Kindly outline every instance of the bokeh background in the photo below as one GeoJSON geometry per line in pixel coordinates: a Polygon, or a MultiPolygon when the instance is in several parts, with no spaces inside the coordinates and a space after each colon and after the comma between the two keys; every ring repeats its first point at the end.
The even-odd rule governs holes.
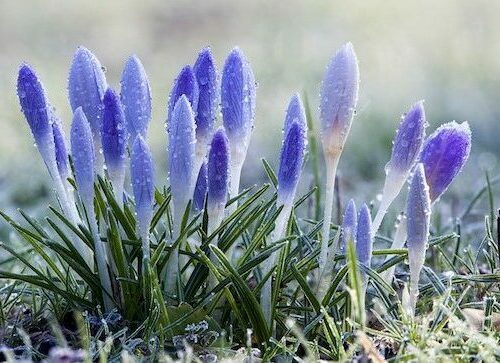
{"type": "MultiPolygon", "coordinates": [[[[133,52],[140,57],[149,75],[153,94],[154,115],[150,129],[150,139],[158,166],[159,184],[166,183],[166,139],[164,124],[168,94],[175,76],[184,64],[193,63],[200,48],[210,44],[221,69],[226,54],[236,45],[241,47],[252,64],[258,82],[257,115],[250,155],[244,170],[244,184],[249,185],[265,177],[259,159],[266,157],[273,165],[277,164],[284,110],[293,92],[307,93],[314,116],[318,115],[319,86],[326,64],[337,48],[348,40],[354,44],[360,63],[361,87],[358,111],[340,167],[342,186],[346,198],[352,196],[359,202],[372,199],[381,190],[384,173],[383,168],[390,155],[391,140],[402,113],[415,101],[424,98],[430,133],[442,122],[469,120],[473,133],[473,154],[464,172],[456,181],[446,198],[461,201],[460,196],[468,196],[483,185],[485,169],[496,175],[500,133],[497,125],[500,111],[500,2],[488,0],[432,0],[410,1],[390,0],[310,1],[288,0],[224,1],[83,0],[63,1],[0,1],[0,208],[29,207],[41,196],[47,195],[47,173],[35,149],[26,123],[20,112],[15,90],[16,73],[20,62],[25,61],[34,66],[43,80],[51,101],[68,129],[71,117],[67,94],[67,74],[74,50],[79,45],[84,45],[95,53],[105,67],[108,83],[118,89],[120,75],[126,58],[133,52]]],[[[306,188],[312,177],[306,173],[302,187],[306,188]]]]}

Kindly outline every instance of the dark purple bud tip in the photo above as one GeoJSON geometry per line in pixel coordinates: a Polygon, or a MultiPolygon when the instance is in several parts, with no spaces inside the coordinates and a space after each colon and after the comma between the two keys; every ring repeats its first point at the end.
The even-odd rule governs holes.
{"type": "Polygon", "coordinates": [[[193,212],[200,212],[204,207],[205,198],[207,193],[208,174],[207,172],[208,168],[207,167],[207,163],[204,161],[199,171],[195,187],[193,199],[193,212]]]}
{"type": "Polygon", "coordinates": [[[230,160],[229,141],[223,128],[220,128],[214,135],[211,144],[208,160],[208,200],[209,206],[215,204],[226,203],[229,185],[229,164],[230,160]]]}
{"type": "Polygon", "coordinates": [[[199,90],[199,97],[196,112],[196,116],[195,120],[197,126],[196,130],[197,136],[206,137],[212,134],[217,114],[217,110],[220,100],[219,81],[216,67],[210,48],[208,47],[200,52],[193,69],[197,82],[199,90]]]}
{"type": "Polygon", "coordinates": [[[198,101],[199,97],[199,90],[197,81],[193,71],[190,65],[186,65],[180,72],[178,76],[175,80],[169,97],[168,106],[168,124],[171,121],[172,113],[177,102],[183,94],[186,96],[193,110],[197,110],[198,101]]]}
{"type": "Polygon", "coordinates": [[[430,191],[431,202],[435,202],[446,190],[456,176],[461,170],[465,164],[469,156],[471,147],[471,131],[468,123],[466,122],[459,124],[454,121],[439,127],[433,134],[429,136],[424,145],[420,159],[424,165],[426,178],[430,191]]]}
{"type": "Polygon", "coordinates": [[[103,102],[104,106],[103,114],[102,137],[102,145],[106,166],[110,169],[123,169],[125,165],[126,153],[126,140],[125,117],[119,98],[115,92],[110,88],[108,88],[104,96],[103,102]]]}

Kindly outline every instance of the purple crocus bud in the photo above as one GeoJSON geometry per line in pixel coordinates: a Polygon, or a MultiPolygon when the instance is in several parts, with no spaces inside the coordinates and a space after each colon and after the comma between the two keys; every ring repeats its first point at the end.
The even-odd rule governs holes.
{"type": "Polygon", "coordinates": [[[424,165],[427,181],[430,191],[430,197],[433,204],[444,193],[454,178],[462,169],[469,156],[471,147],[471,131],[468,123],[466,122],[459,124],[454,121],[440,126],[433,134],[429,136],[424,145],[421,155],[420,160],[424,165]]]}
{"type": "Polygon", "coordinates": [[[204,161],[199,171],[195,187],[193,199],[193,211],[196,213],[200,212],[204,207],[205,198],[207,193],[208,174],[207,173],[207,165],[206,161],[204,161]]]}
{"type": "Polygon", "coordinates": [[[142,240],[143,254],[144,258],[149,258],[150,254],[149,245],[149,228],[153,214],[154,196],[154,165],[151,153],[147,144],[139,134],[133,144],[131,155],[131,179],[135,203],[137,218],[137,224],[138,234],[142,240]]]}
{"type": "Polygon", "coordinates": [[[322,131],[323,146],[326,154],[338,155],[342,149],[350,129],[353,116],[358,98],[359,80],[359,71],[357,58],[351,43],[347,43],[340,48],[327,66],[321,88],[320,111],[320,116],[322,131]]]}
{"type": "Polygon", "coordinates": [[[230,140],[236,139],[248,143],[250,134],[253,126],[255,115],[255,105],[256,91],[254,75],[252,70],[242,51],[238,47],[234,48],[226,59],[222,75],[221,86],[221,95],[223,122],[230,140]]]}
{"type": "Polygon", "coordinates": [[[286,135],[291,125],[296,122],[302,125],[303,123],[305,129],[307,128],[307,124],[305,112],[301,99],[297,92],[291,99],[288,106],[286,113],[283,131],[285,135],[286,135]]]}
{"type": "Polygon", "coordinates": [[[193,71],[190,65],[186,65],[186,66],[182,68],[178,76],[175,80],[169,97],[168,104],[168,117],[167,124],[171,124],[170,123],[172,119],[172,115],[175,106],[182,95],[185,95],[193,111],[197,109],[199,94],[199,90],[197,81],[193,71]]]}
{"type": "Polygon", "coordinates": [[[74,166],[75,178],[79,194],[84,202],[92,202],[94,194],[94,180],[95,176],[94,167],[95,158],[94,153],[94,147],[90,125],[81,107],[78,107],[74,113],[70,136],[72,156],[74,166]]]}
{"type": "Polygon", "coordinates": [[[17,84],[17,91],[22,110],[29,125],[39,151],[52,177],[55,178],[55,152],[54,139],[51,125],[52,121],[50,108],[48,104],[44,88],[33,69],[24,63],[19,70],[17,84]]]}
{"type": "MultiPolygon", "coordinates": [[[[188,202],[193,196],[197,173],[194,169],[195,157],[195,146],[196,142],[195,133],[195,123],[192,108],[186,95],[182,95],[176,103],[172,113],[171,122],[168,127],[169,138],[170,182],[174,206],[178,217],[182,216],[188,202]]],[[[175,222],[180,224],[180,221],[175,222]]]]}
{"type": "Polygon", "coordinates": [[[363,204],[359,212],[358,219],[356,235],[356,250],[358,261],[365,266],[370,267],[371,263],[373,238],[371,232],[371,216],[370,211],[366,204],[363,204]]]}
{"type": "Polygon", "coordinates": [[[424,140],[426,124],[425,113],[423,101],[419,101],[411,107],[408,113],[403,116],[394,140],[391,159],[386,166],[386,177],[381,202],[372,226],[372,232],[374,236],[378,230],[387,211],[394,200],[399,194],[411,171],[416,163],[421,151],[424,140]]]}
{"type": "Polygon", "coordinates": [[[307,135],[306,124],[304,123],[293,122],[289,127],[282,146],[279,169],[278,176],[278,205],[287,204],[292,204],[302,169],[305,153],[307,141],[307,135]]]}
{"type": "Polygon", "coordinates": [[[419,163],[416,168],[412,179],[410,185],[407,203],[407,237],[408,257],[410,269],[410,301],[414,313],[416,303],[416,298],[418,294],[418,284],[420,273],[424,263],[427,246],[430,224],[431,202],[423,164],[419,163]]]}
{"type": "Polygon", "coordinates": [[[208,210],[219,209],[223,211],[227,200],[229,184],[229,165],[230,159],[229,142],[224,129],[220,128],[214,135],[211,144],[208,160],[208,210]]]}
{"type": "Polygon", "coordinates": [[[347,245],[351,239],[355,245],[356,243],[357,221],[357,214],[355,202],[352,198],[348,203],[345,209],[341,229],[341,246],[340,248],[342,253],[344,253],[347,245]]]}
{"type": "Polygon", "coordinates": [[[120,95],[125,117],[127,129],[131,144],[139,134],[146,139],[148,128],[152,113],[151,98],[151,91],[148,78],[144,68],[140,60],[136,55],[132,55],[128,59],[125,65],[120,81],[121,87],[120,95]]]}
{"type": "Polygon", "coordinates": [[[108,175],[113,185],[117,199],[119,200],[122,198],[125,173],[126,149],[126,139],[125,116],[119,98],[111,88],[108,88],[103,98],[104,109],[102,119],[102,147],[108,175]]]}
{"type": "Polygon", "coordinates": [[[217,110],[220,100],[220,93],[218,85],[218,76],[217,71],[211,50],[208,46],[202,50],[199,54],[193,69],[199,90],[199,95],[195,118],[196,124],[196,129],[197,143],[203,142],[205,149],[205,153],[207,144],[209,143],[213,133],[215,121],[217,116],[217,110]]]}
{"type": "Polygon", "coordinates": [[[81,107],[89,122],[95,142],[95,146],[99,146],[100,138],[102,110],[103,108],[102,99],[107,88],[107,84],[103,70],[103,68],[98,60],[87,48],[80,46],[76,51],[71,65],[68,82],[69,100],[74,113],[78,107],[81,107]]]}
{"type": "Polygon", "coordinates": [[[59,174],[62,180],[66,180],[69,176],[68,155],[65,137],[64,133],[60,124],[57,120],[52,123],[52,127],[54,140],[56,161],[59,174]]]}

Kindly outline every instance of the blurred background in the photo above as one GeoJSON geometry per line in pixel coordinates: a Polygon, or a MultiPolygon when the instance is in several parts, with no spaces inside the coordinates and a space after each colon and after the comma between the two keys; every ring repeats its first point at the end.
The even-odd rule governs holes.
{"type": "MultiPolygon", "coordinates": [[[[358,111],[340,166],[342,196],[355,198],[357,202],[373,200],[382,187],[385,164],[389,158],[392,138],[401,115],[416,101],[424,98],[430,133],[443,122],[469,120],[473,133],[473,152],[467,167],[444,198],[462,205],[462,196],[469,196],[483,185],[485,170],[496,175],[499,152],[500,80],[500,2],[488,0],[424,0],[412,2],[396,0],[308,1],[289,0],[225,1],[194,1],[112,0],[97,2],[83,0],[65,1],[0,1],[0,208],[30,207],[39,196],[48,195],[47,173],[33,143],[27,124],[20,112],[15,90],[16,73],[20,63],[25,61],[34,66],[44,83],[49,97],[68,130],[71,117],[67,94],[67,76],[73,53],[79,44],[93,51],[105,67],[109,84],[118,90],[120,75],[126,58],[133,52],[140,57],[148,73],[153,93],[154,116],[150,128],[150,139],[158,167],[158,185],[166,183],[166,137],[164,129],[167,98],[174,78],[183,65],[194,62],[200,48],[210,44],[221,69],[226,55],[236,45],[241,47],[252,64],[258,84],[255,129],[243,176],[245,186],[265,178],[260,159],[265,156],[274,167],[277,163],[285,107],[294,91],[308,95],[314,117],[318,115],[319,86],[327,62],[339,46],[349,40],[353,43],[360,61],[361,83],[358,111]]],[[[312,182],[311,174],[307,172],[302,181],[304,190],[312,182]]]]}

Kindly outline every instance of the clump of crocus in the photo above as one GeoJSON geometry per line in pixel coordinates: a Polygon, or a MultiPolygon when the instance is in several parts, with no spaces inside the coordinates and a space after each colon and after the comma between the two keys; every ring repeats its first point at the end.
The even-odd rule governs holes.
{"type": "Polygon", "coordinates": [[[346,207],[344,212],[343,219],[341,227],[340,249],[343,254],[346,250],[349,241],[353,241],[354,245],[356,245],[357,218],[357,214],[355,202],[352,198],[348,203],[346,207]]]}
{"type": "Polygon", "coordinates": [[[224,212],[229,190],[229,171],[230,159],[229,142],[224,129],[220,128],[214,135],[212,140],[208,158],[208,195],[207,202],[208,224],[208,232],[211,233],[219,226],[224,216],[224,212]]]}
{"type": "Polygon", "coordinates": [[[358,97],[359,81],[359,72],[357,58],[351,43],[347,43],[340,48],[327,66],[321,89],[320,109],[321,133],[326,165],[326,193],[324,207],[324,215],[319,265],[320,271],[325,268],[328,255],[328,248],[330,232],[330,224],[332,212],[335,179],[337,166],[348,134],[350,129],[358,97]]]}
{"type": "Polygon", "coordinates": [[[419,163],[416,168],[410,186],[407,202],[407,226],[408,236],[407,240],[409,265],[410,269],[409,299],[411,310],[410,314],[414,315],[418,293],[418,286],[420,273],[424,264],[429,232],[431,208],[431,202],[423,164],[419,163]]]}
{"type": "MultiPolygon", "coordinates": [[[[174,211],[173,216],[174,220],[173,227],[173,233],[174,239],[179,237],[181,230],[182,219],[187,206],[193,196],[197,174],[195,170],[195,145],[196,143],[194,115],[188,98],[184,93],[178,100],[173,109],[168,126],[169,146],[169,175],[174,211]]],[[[172,252],[167,265],[167,269],[166,288],[168,292],[173,292],[179,271],[179,245],[172,252]]]]}
{"type": "Polygon", "coordinates": [[[104,244],[100,239],[96,217],[94,209],[94,181],[95,177],[94,160],[95,162],[94,145],[90,125],[81,107],[78,107],[75,111],[71,128],[71,147],[74,166],[75,179],[79,195],[84,206],[92,236],[94,240],[96,258],[98,271],[101,284],[104,290],[103,295],[105,311],[109,311],[113,308],[111,283],[107,265],[108,262],[106,248],[104,244]]]}
{"type": "Polygon", "coordinates": [[[199,95],[197,106],[195,110],[196,134],[196,163],[197,167],[202,164],[206,157],[209,145],[214,131],[214,127],[217,116],[218,108],[220,101],[220,94],[219,81],[216,66],[210,48],[206,47],[200,52],[196,61],[193,67],[193,71],[198,85],[199,95]]]}
{"type": "MultiPolygon", "coordinates": [[[[301,101],[298,95],[294,95],[291,100],[288,107],[285,119],[284,128],[284,140],[282,145],[278,176],[277,206],[282,208],[276,219],[275,227],[269,239],[274,242],[282,238],[290,215],[292,211],[294,198],[301,173],[306,149],[307,139],[307,127],[304,109],[301,101]]],[[[270,276],[262,289],[261,298],[261,305],[265,315],[269,323],[271,322],[271,302],[272,280],[270,276]]],[[[274,252],[266,262],[263,270],[263,274],[267,274],[275,264],[276,257],[274,252]]]]}
{"type": "MultiPolygon", "coordinates": [[[[231,155],[230,176],[230,197],[232,198],[238,195],[241,171],[247,152],[254,123],[255,114],[256,92],[255,80],[253,72],[243,53],[239,48],[234,48],[226,59],[223,70],[221,82],[221,101],[223,122],[230,144],[231,155]]],[[[236,206],[234,204],[233,211],[236,206]]]]}
{"type": "Polygon", "coordinates": [[[131,179],[133,190],[137,220],[137,227],[138,235],[141,239],[142,244],[143,258],[150,259],[149,236],[149,230],[153,214],[154,196],[154,165],[151,153],[147,144],[141,135],[138,135],[133,145],[131,155],[131,179]]]}
{"type": "Polygon", "coordinates": [[[459,123],[453,121],[442,125],[432,134],[428,137],[423,148],[420,159],[424,166],[426,178],[430,191],[429,193],[432,203],[436,202],[449,186],[452,181],[461,170],[465,164],[469,156],[471,147],[471,132],[468,122],[459,123]]]}
{"type": "Polygon", "coordinates": [[[101,137],[103,101],[104,94],[107,88],[107,84],[103,69],[98,59],[89,50],[84,47],[78,47],[74,55],[69,74],[68,83],[69,101],[74,113],[78,107],[81,107],[90,124],[94,145],[94,150],[96,150],[96,169],[98,173],[102,173],[103,162],[101,153],[99,151],[101,148],[101,137]]]}
{"type": "Polygon", "coordinates": [[[195,213],[197,213],[203,210],[207,192],[208,174],[208,170],[206,161],[204,161],[199,171],[195,187],[193,198],[192,208],[195,213]]]}
{"type": "Polygon", "coordinates": [[[125,175],[126,161],[126,145],[127,133],[125,125],[125,116],[119,99],[115,92],[109,87],[103,98],[104,109],[102,119],[102,148],[108,177],[111,181],[117,202],[120,203],[123,201],[123,191],[125,175]]]}
{"type": "Polygon", "coordinates": [[[136,55],[132,55],[127,59],[120,81],[121,85],[120,96],[123,107],[130,144],[134,143],[137,135],[141,135],[143,138],[147,138],[147,132],[152,113],[151,98],[151,91],[148,78],[140,59],[136,55]]]}
{"type": "Polygon", "coordinates": [[[423,145],[426,125],[425,112],[423,102],[421,100],[411,107],[407,114],[403,116],[395,137],[392,152],[391,158],[386,167],[386,177],[380,205],[372,225],[372,235],[376,234],[389,207],[400,192],[415,164],[420,154],[423,145]]]}

